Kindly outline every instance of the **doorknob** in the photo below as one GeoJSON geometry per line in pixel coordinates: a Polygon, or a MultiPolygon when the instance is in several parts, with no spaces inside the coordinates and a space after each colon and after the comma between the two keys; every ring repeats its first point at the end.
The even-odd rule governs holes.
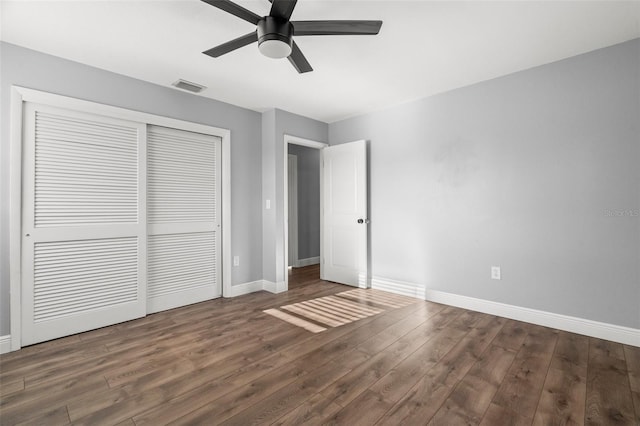
{"type": "Polygon", "coordinates": [[[358,224],[368,223],[366,224],[370,223],[369,219],[365,219],[359,218],[357,221],[358,224]]]}

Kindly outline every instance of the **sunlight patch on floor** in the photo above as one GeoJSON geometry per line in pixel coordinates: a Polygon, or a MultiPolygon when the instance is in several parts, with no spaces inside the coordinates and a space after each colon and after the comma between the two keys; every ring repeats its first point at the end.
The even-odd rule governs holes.
{"type": "Polygon", "coordinates": [[[292,324],[303,328],[314,333],[324,331],[329,327],[336,327],[381,313],[388,309],[400,308],[418,302],[418,299],[372,289],[355,289],[336,294],[282,306],[278,309],[268,309],[263,312],[292,324]]]}

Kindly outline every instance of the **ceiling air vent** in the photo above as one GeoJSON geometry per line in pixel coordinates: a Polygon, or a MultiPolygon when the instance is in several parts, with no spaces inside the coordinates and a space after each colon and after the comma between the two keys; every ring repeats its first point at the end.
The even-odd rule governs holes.
{"type": "Polygon", "coordinates": [[[195,93],[198,93],[206,89],[206,86],[199,85],[199,84],[180,79],[175,82],[171,84],[180,89],[195,93]]]}

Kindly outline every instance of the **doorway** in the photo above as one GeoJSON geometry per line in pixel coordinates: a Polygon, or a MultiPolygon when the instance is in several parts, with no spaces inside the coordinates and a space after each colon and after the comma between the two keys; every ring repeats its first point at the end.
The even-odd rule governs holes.
{"type": "Polygon", "coordinates": [[[284,208],[285,218],[284,235],[285,259],[288,267],[285,272],[285,288],[289,290],[289,276],[295,269],[304,268],[314,275],[316,279],[320,278],[320,213],[320,166],[321,150],[328,144],[296,137],[285,134],[284,143],[285,166],[284,171],[284,208]]]}
{"type": "Polygon", "coordinates": [[[288,150],[289,160],[288,175],[289,189],[289,204],[288,208],[289,218],[289,247],[288,266],[295,268],[319,264],[320,260],[320,150],[298,145],[289,144],[288,150]]]}

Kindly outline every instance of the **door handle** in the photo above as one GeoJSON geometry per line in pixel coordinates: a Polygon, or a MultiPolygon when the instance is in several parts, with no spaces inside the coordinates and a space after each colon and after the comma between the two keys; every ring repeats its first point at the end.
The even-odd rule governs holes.
{"type": "Polygon", "coordinates": [[[369,219],[365,219],[359,218],[357,221],[358,224],[361,224],[366,223],[366,224],[370,223],[370,220],[369,219]]]}

